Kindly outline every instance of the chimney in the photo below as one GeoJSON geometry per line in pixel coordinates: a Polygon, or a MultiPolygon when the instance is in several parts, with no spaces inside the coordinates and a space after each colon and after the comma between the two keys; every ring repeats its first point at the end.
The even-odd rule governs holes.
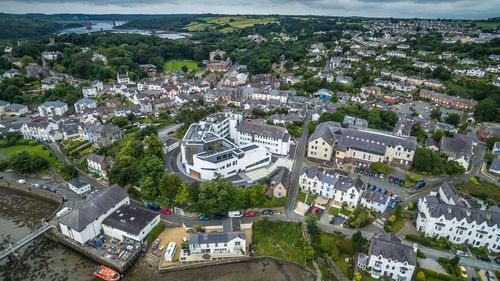
{"type": "Polygon", "coordinates": [[[419,244],[415,243],[413,245],[414,252],[417,253],[418,249],[418,245],[419,244]]]}
{"type": "Polygon", "coordinates": [[[451,206],[448,206],[448,213],[451,214],[452,210],[451,206]]]}
{"type": "Polygon", "coordinates": [[[486,212],[485,215],[486,218],[489,222],[491,219],[491,212],[486,212]]]}
{"type": "Polygon", "coordinates": [[[467,216],[470,216],[471,214],[471,208],[467,208],[466,212],[467,216]]]}

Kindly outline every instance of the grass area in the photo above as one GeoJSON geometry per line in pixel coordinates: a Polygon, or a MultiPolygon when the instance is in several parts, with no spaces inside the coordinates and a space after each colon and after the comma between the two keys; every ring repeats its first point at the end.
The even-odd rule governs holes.
{"type": "Polygon", "coordinates": [[[323,232],[320,232],[320,240],[319,247],[321,250],[322,251],[330,255],[331,254],[334,247],[336,247],[337,243],[337,236],[330,233],[325,232],[321,231],[323,232]]]}
{"type": "Polygon", "coordinates": [[[328,212],[328,214],[332,215],[333,216],[337,216],[339,212],[339,209],[337,208],[331,207],[328,212]]]}
{"type": "Polygon", "coordinates": [[[476,26],[477,27],[482,28],[486,27],[487,28],[494,28],[500,25],[500,22],[475,22],[476,26]]]}
{"type": "Polygon", "coordinates": [[[477,181],[477,184],[471,181],[466,181],[462,183],[455,186],[458,190],[464,190],[470,193],[472,196],[480,198],[484,200],[493,200],[495,204],[495,202],[500,202],[500,187],[493,183],[488,182],[484,181],[477,181]]]}
{"type": "Polygon", "coordinates": [[[304,241],[303,238],[300,224],[281,221],[270,221],[266,218],[264,219],[260,219],[255,223],[253,225],[253,232],[252,236],[253,243],[253,247],[255,251],[255,256],[272,256],[280,258],[303,265],[305,261],[304,241]]]}
{"type": "Polygon", "coordinates": [[[347,224],[352,227],[362,227],[367,226],[370,222],[372,218],[367,211],[358,207],[358,208],[355,209],[353,213],[344,223],[347,224]]]}
{"type": "Polygon", "coordinates": [[[386,221],[387,226],[385,226],[383,227],[388,229],[387,230],[393,233],[395,233],[399,232],[404,225],[404,219],[400,218],[402,219],[397,219],[392,225],[388,225],[388,224],[386,221]]]}
{"type": "Polygon", "coordinates": [[[313,202],[317,196],[316,194],[309,194],[308,197],[307,194],[308,193],[303,192],[299,192],[298,200],[302,202],[306,203],[306,195],[307,197],[307,203],[308,202],[313,202]]]}
{"type": "Polygon", "coordinates": [[[33,155],[37,155],[45,159],[53,166],[55,166],[57,161],[55,157],[50,155],[52,155],[50,149],[44,145],[40,144],[34,146],[28,145],[15,145],[4,148],[3,153],[9,157],[19,152],[24,151],[25,151],[33,155]],[[46,148],[45,150],[42,148],[46,148]]]}
{"type": "Polygon", "coordinates": [[[182,66],[187,66],[189,70],[191,70],[198,71],[199,69],[197,62],[189,60],[173,60],[165,62],[164,67],[164,71],[181,71],[182,66]]]}
{"type": "Polygon", "coordinates": [[[279,198],[272,197],[271,199],[267,199],[265,202],[258,206],[256,207],[261,208],[268,208],[283,207],[285,206],[287,201],[287,197],[283,197],[279,198]]]}
{"type": "Polygon", "coordinates": [[[262,17],[252,18],[237,16],[223,16],[219,17],[207,17],[203,19],[207,22],[202,23],[198,22],[193,22],[185,26],[184,29],[191,31],[201,31],[207,28],[212,29],[221,26],[230,25],[218,30],[221,32],[230,32],[235,30],[253,26],[257,24],[264,24],[278,22],[277,18],[273,17],[262,17]]]}
{"type": "Polygon", "coordinates": [[[345,258],[348,256],[342,255],[337,259],[335,259],[335,262],[345,276],[349,276],[349,270],[350,264],[345,262],[345,258]]]}
{"type": "Polygon", "coordinates": [[[346,209],[342,209],[341,211],[340,209],[340,213],[348,217],[349,216],[353,213],[352,212],[346,209]]]}

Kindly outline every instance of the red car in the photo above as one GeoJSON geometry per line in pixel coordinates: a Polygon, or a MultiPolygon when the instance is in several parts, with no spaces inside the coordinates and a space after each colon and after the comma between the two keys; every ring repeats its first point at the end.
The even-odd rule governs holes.
{"type": "Polygon", "coordinates": [[[368,175],[370,171],[367,169],[366,171],[365,169],[364,175],[368,175]]]}
{"type": "Polygon", "coordinates": [[[388,195],[392,197],[393,193],[394,192],[389,192],[389,194],[388,195]]]}
{"type": "Polygon", "coordinates": [[[256,215],[255,212],[252,211],[250,212],[245,213],[245,216],[248,217],[252,217],[256,215]]]}
{"type": "Polygon", "coordinates": [[[161,212],[165,214],[170,215],[171,213],[171,211],[166,209],[162,209],[161,212]]]}
{"type": "Polygon", "coordinates": [[[319,208],[317,207],[313,207],[311,213],[316,213],[317,215],[319,208]]]}

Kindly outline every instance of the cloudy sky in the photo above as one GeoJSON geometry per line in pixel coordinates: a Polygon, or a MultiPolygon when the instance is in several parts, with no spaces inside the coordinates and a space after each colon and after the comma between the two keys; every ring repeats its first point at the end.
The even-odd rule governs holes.
{"type": "Polygon", "coordinates": [[[477,19],[500,16],[500,0],[249,0],[101,0],[87,0],[83,1],[73,0],[0,0],[0,12],[9,13],[45,13],[49,14],[64,13],[108,14],[112,13],[129,14],[163,14],[196,13],[247,14],[277,14],[345,16],[390,17],[449,18],[477,19]]]}

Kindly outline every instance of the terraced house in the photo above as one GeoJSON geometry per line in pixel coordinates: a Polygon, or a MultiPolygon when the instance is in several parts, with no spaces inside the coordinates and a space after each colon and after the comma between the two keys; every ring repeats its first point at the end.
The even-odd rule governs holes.
{"type": "Polygon", "coordinates": [[[87,140],[95,146],[98,147],[105,147],[111,145],[115,141],[120,140],[124,137],[119,127],[109,123],[103,125],[97,121],[95,122],[91,122],[81,123],[78,129],[79,136],[81,140],[87,140]]]}
{"type": "Polygon", "coordinates": [[[308,141],[308,146],[307,157],[311,160],[325,162],[332,162],[335,158],[335,163],[340,164],[350,163],[358,166],[367,167],[376,162],[381,162],[400,167],[408,170],[411,166],[416,148],[416,138],[411,136],[400,136],[387,132],[372,129],[352,127],[348,128],[342,128],[340,124],[336,122],[326,122],[320,124],[308,141]]]}
{"type": "Polygon", "coordinates": [[[473,110],[477,104],[477,101],[470,100],[462,98],[447,95],[435,92],[428,90],[422,89],[419,93],[419,97],[424,98],[429,98],[431,101],[439,103],[445,105],[453,106],[454,107],[464,109],[471,109],[473,110]]]}
{"type": "Polygon", "coordinates": [[[451,184],[445,182],[440,187],[438,192],[421,198],[418,203],[418,214],[416,224],[417,229],[422,232],[428,237],[433,237],[437,238],[444,237],[450,242],[454,244],[469,244],[475,247],[484,247],[493,252],[500,252],[500,233],[499,229],[500,221],[500,209],[497,205],[489,208],[477,208],[475,202],[469,202],[459,195],[451,184]]]}

